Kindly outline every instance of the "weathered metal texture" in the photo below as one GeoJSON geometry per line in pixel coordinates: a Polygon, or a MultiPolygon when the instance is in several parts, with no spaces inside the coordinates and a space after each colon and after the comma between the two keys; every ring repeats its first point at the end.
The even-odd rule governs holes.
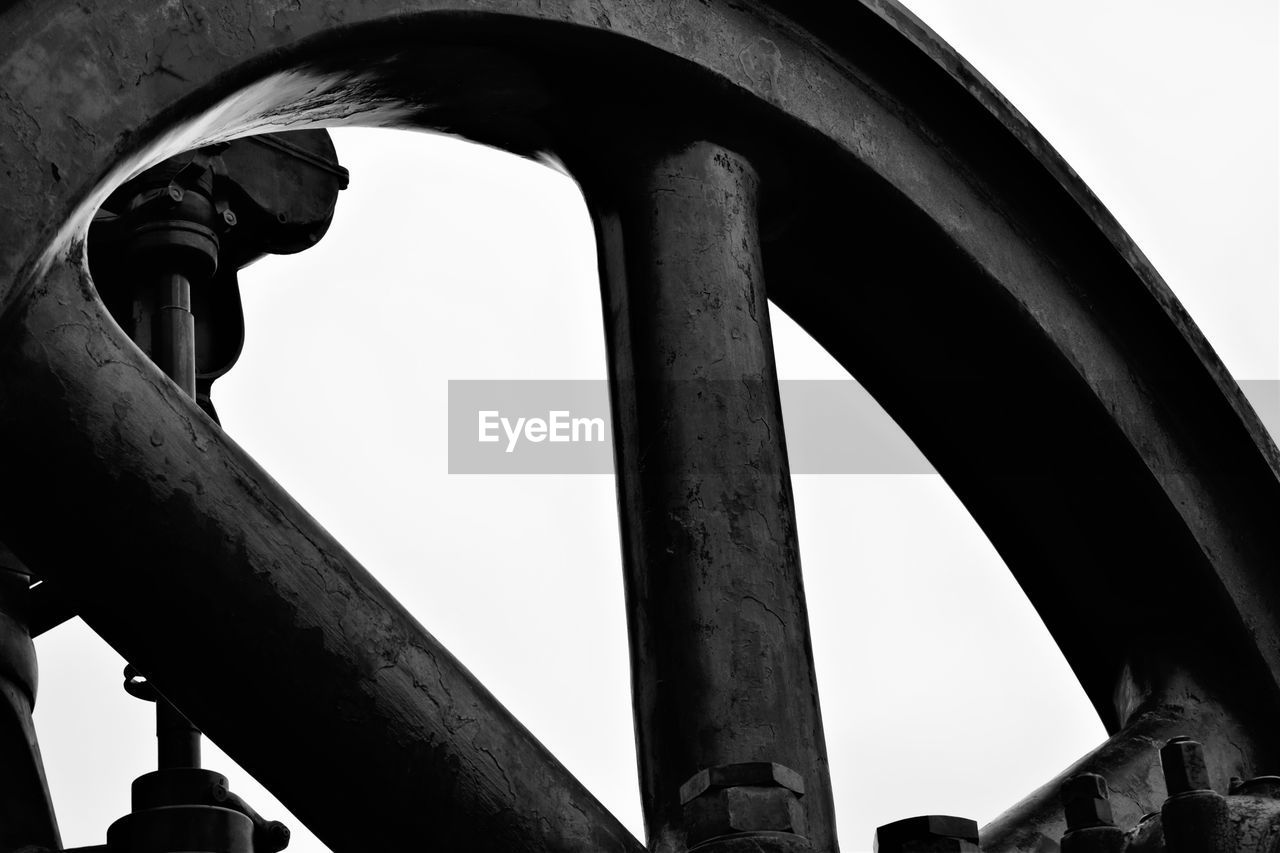
{"type": "MultiPolygon", "coordinates": [[[[1214,786],[1225,791],[1231,776],[1240,775],[1245,767],[1270,766],[1268,755],[1259,753],[1253,745],[1257,723],[1251,728],[1224,714],[1209,703],[1187,702],[1162,704],[1135,716],[1119,733],[983,828],[983,850],[1051,851],[1071,825],[1059,801],[1065,785],[1082,774],[1098,774],[1106,778],[1110,794],[1108,806],[1115,824],[1123,828],[1137,826],[1146,814],[1158,813],[1166,795],[1158,751],[1167,741],[1188,731],[1205,732],[1204,744],[1211,759],[1214,786]]],[[[1097,837],[1076,842],[1086,848],[1090,843],[1107,841],[1097,837]]]]}
{"type": "Polygon", "coordinates": [[[613,172],[612,186],[591,186],[603,281],[641,787],[651,850],[672,853],[703,843],[699,849],[718,850],[715,837],[760,832],[751,849],[835,851],[834,817],[802,583],[791,490],[759,246],[757,173],[740,155],[709,142],[676,143],[664,150],[636,154],[613,172]]]}
{"type": "Polygon", "coordinates": [[[1213,790],[1201,745],[1184,736],[1169,740],[1160,752],[1168,796],[1161,808],[1161,820],[1166,846],[1170,853],[1235,853],[1234,826],[1226,796],[1213,790]]]}
{"type": "Polygon", "coordinates": [[[1221,773],[1199,743],[1180,735],[1158,746],[1167,795],[1159,809],[1117,826],[1111,818],[1108,799],[1111,788],[1109,780],[1099,775],[1088,774],[1068,780],[1062,790],[1068,830],[1060,845],[1064,853],[1241,853],[1273,853],[1280,837],[1280,776],[1263,776],[1248,780],[1233,777],[1224,789],[1219,784],[1221,773]]]}
{"type": "MultiPolygon", "coordinates": [[[[0,198],[0,304],[7,308],[0,471],[11,485],[0,507],[0,532],[33,567],[99,595],[91,623],[130,657],[153,655],[157,680],[171,679],[196,721],[270,781],[307,822],[334,828],[336,810],[306,806],[313,780],[284,778],[300,729],[269,741],[254,731],[257,715],[212,695],[228,665],[206,646],[187,667],[131,632],[150,596],[165,594],[202,617],[167,625],[173,648],[192,652],[224,622],[243,644],[264,649],[281,623],[317,629],[315,664],[342,666],[344,611],[325,599],[324,589],[348,590],[348,558],[322,559],[316,526],[123,342],[80,277],[81,234],[96,203],[135,167],[215,138],[287,122],[401,123],[445,129],[524,153],[545,148],[590,161],[590,142],[632,130],[618,116],[645,124],[693,116],[718,126],[717,140],[749,157],[766,178],[763,259],[771,296],[865,384],[944,475],[1000,551],[1055,636],[1111,731],[1132,733],[1146,714],[1174,714],[1179,682],[1196,681],[1211,700],[1187,712],[1242,726],[1244,776],[1274,766],[1274,735],[1252,721],[1280,711],[1280,528],[1280,454],[1204,340],[1146,260],[1048,145],[966,64],[893,3],[709,1],[661,6],[639,0],[447,0],[229,4],[54,0],[0,9],[0,155],[7,186],[0,198]],[[251,578],[276,623],[253,623],[209,598],[210,587],[229,578],[251,578]],[[128,581],[104,595],[100,566],[129,566],[128,581]],[[191,555],[188,543],[203,536],[224,545],[191,555]],[[1150,666],[1152,648],[1172,650],[1161,666],[1150,666]],[[47,535],[76,523],[81,537],[47,535]],[[218,501],[247,499],[244,514],[218,501]],[[240,530],[271,518],[276,528],[240,530]]],[[[381,685],[366,671],[364,693],[383,715],[402,720],[418,694],[381,685]]],[[[1110,745],[1092,759],[1119,762],[1137,775],[1153,761],[1110,745]]],[[[345,731],[343,704],[318,703],[315,724],[345,731]]],[[[403,627],[405,616],[370,592],[366,614],[403,627]]],[[[464,787],[498,768],[459,764],[464,787]]],[[[1057,794],[1047,789],[1020,813],[1034,814],[1057,794]]],[[[285,695],[276,669],[258,686],[285,695]]],[[[365,752],[395,763],[386,743],[365,752]]]]}
{"type": "Polygon", "coordinates": [[[1060,790],[1067,830],[1062,839],[1061,846],[1063,853],[1121,853],[1126,843],[1124,830],[1115,825],[1114,814],[1110,806],[1107,780],[1099,774],[1087,773],[1069,778],[1060,790]]]}

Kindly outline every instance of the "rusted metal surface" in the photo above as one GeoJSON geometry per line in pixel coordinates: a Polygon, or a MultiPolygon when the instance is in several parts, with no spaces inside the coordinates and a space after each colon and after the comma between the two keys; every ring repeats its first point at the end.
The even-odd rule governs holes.
{"type": "Polygon", "coordinates": [[[641,787],[651,850],[674,853],[695,846],[710,853],[747,840],[763,851],[836,849],[833,807],[810,642],[759,243],[757,173],[739,154],[713,144],[695,141],[640,156],[614,173],[612,185],[592,184],[591,197],[598,228],[607,331],[641,787]]]}
{"type": "MultiPolygon", "coordinates": [[[[1280,455],[1212,352],[1139,251],[1037,134],[962,61],[893,3],[709,2],[660,6],[638,0],[593,3],[511,0],[273,4],[52,2],[0,10],[0,153],[8,188],[0,198],[0,304],[5,307],[0,419],[0,472],[12,486],[0,507],[0,532],[33,567],[100,599],[92,624],[128,656],[151,661],[237,758],[264,777],[304,819],[352,839],[313,781],[288,775],[301,744],[252,732],[256,720],[200,683],[228,667],[193,634],[231,624],[232,650],[295,644],[315,679],[356,672],[341,702],[311,690],[318,726],[355,738],[347,759],[396,769],[427,730],[447,758],[472,732],[445,712],[410,710],[470,683],[452,661],[445,681],[420,692],[399,661],[377,679],[366,662],[379,637],[417,637],[419,629],[259,470],[153,370],[106,319],[82,273],[81,235],[95,206],[139,165],[249,129],[320,120],[442,128],[524,153],[545,147],[594,175],[611,169],[608,141],[649,122],[714,124],[717,141],[746,155],[764,175],[767,294],[864,383],[953,486],[1028,592],[1114,736],[1083,769],[1117,769],[1146,786],[1154,760],[1133,746],[1154,731],[1238,744],[1231,759],[1246,776],[1270,770],[1278,753],[1267,721],[1280,711],[1280,529],[1280,455]],[[191,658],[167,657],[128,623],[153,596],[201,617],[160,626],[160,635],[191,658]],[[100,566],[130,565],[132,601],[104,595],[100,566]],[[218,583],[248,589],[244,613],[207,597],[218,583]],[[353,730],[355,709],[370,719],[391,719],[390,735],[353,730]],[[356,631],[332,595],[354,597],[367,621],[356,631]],[[45,532],[74,523],[94,549],[45,532]],[[1163,731],[1174,717],[1204,726],[1163,731]],[[1203,702],[1185,704],[1187,683],[1203,702]]],[[[465,814],[502,826],[512,792],[550,788],[540,752],[513,735],[512,761],[458,760],[458,786],[430,789],[465,814]]],[[[1057,792],[1046,789],[993,826],[993,850],[1016,849],[1020,818],[1041,838],[1057,792]]],[[[293,688],[279,652],[256,685],[272,696],[293,688]]],[[[538,843],[573,843],[595,816],[538,843]]],[[[373,774],[371,793],[397,776],[373,774]]]]}

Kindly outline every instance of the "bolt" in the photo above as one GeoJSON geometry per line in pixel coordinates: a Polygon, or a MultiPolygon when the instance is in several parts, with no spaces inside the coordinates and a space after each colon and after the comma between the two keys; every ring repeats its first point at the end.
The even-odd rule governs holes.
{"type": "Polygon", "coordinates": [[[1064,808],[1068,831],[1095,826],[1114,826],[1113,814],[1109,802],[1109,792],[1106,779],[1101,774],[1085,773],[1070,778],[1064,783],[1060,792],[1060,798],[1064,808]]]}
{"type": "Polygon", "coordinates": [[[227,226],[235,226],[237,223],[237,218],[234,212],[230,210],[225,210],[222,214],[223,220],[227,226]]]}
{"type": "Polygon", "coordinates": [[[804,808],[794,793],[784,788],[772,787],[743,786],[710,790],[683,807],[687,841],[691,846],[719,836],[764,832],[780,832],[803,836],[806,832],[804,808]]]}
{"type": "Polygon", "coordinates": [[[177,202],[181,202],[184,197],[184,193],[183,189],[177,186],[170,186],[168,189],[168,194],[172,201],[177,202]]]}
{"type": "Polygon", "coordinates": [[[1193,791],[1211,790],[1210,782],[1202,745],[1187,737],[1174,737],[1160,751],[1160,757],[1165,779],[1168,796],[1173,796],[1193,791]]]}
{"type": "Polygon", "coordinates": [[[979,834],[976,822],[965,818],[941,815],[929,815],[905,819],[879,827],[876,831],[874,845],[875,853],[979,853],[979,834]]]}
{"type": "Polygon", "coordinates": [[[703,769],[686,781],[679,790],[688,844],[695,845],[718,836],[760,832],[783,832],[802,836],[806,834],[804,807],[800,800],[804,791],[803,779],[798,773],[782,765],[770,762],[746,762],[703,769]]]}
{"type": "Polygon", "coordinates": [[[770,762],[747,762],[713,767],[702,770],[695,774],[680,787],[679,794],[681,803],[686,804],[709,790],[742,786],[785,787],[798,795],[804,795],[804,782],[799,773],[783,765],[770,762]]]}
{"type": "Polygon", "coordinates": [[[1185,737],[1178,737],[1169,741],[1160,751],[1168,796],[1161,809],[1165,848],[1172,853],[1229,853],[1236,850],[1230,807],[1226,799],[1211,788],[1202,744],[1185,737]]]}

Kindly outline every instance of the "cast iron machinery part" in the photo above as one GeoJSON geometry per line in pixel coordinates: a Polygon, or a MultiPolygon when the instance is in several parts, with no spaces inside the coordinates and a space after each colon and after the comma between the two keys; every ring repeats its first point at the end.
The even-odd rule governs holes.
{"type": "Polygon", "coordinates": [[[1061,793],[1068,830],[1062,840],[1063,853],[1272,853],[1280,843],[1280,776],[1262,776],[1247,780],[1231,778],[1225,794],[1214,790],[1210,778],[1216,775],[1200,743],[1185,736],[1177,736],[1160,746],[1158,752],[1168,794],[1159,810],[1145,814],[1128,826],[1117,826],[1111,814],[1110,799],[1111,788],[1103,775],[1083,774],[1066,781],[1061,793]]]}
{"type": "MultiPolygon", "coordinates": [[[[315,245],[329,229],[339,192],[349,185],[348,171],[338,163],[329,133],[321,129],[251,137],[180,153],[135,176],[111,194],[95,214],[90,230],[88,259],[96,287],[116,322],[151,356],[156,298],[145,281],[158,268],[168,269],[197,284],[188,293],[194,323],[196,399],[206,414],[218,421],[211,396],[213,382],[236,364],[244,342],[244,322],[237,271],[267,254],[293,254],[315,245]]],[[[79,606],[65,585],[37,581],[30,593],[30,634],[35,637],[75,616],[79,606]]]]}
{"type": "Polygon", "coordinates": [[[322,130],[302,130],[248,137],[177,154],[134,177],[112,193],[96,213],[90,231],[88,257],[95,284],[112,315],[146,352],[146,336],[139,340],[135,308],[140,267],[159,262],[205,285],[192,288],[191,299],[195,323],[197,396],[201,407],[216,420],[211,398],[211,384],[234,365],[243,347],[244,321],[236,272],[267,254],[293,254],[314,246],[325,234],[333,218],[339,192],[349,185],[348,171],[339,164],[329,133],[322,130]]]}
{"type": "Polygon", "coordinates": [[[923,815],[896,821],[878,828],[873,841],[873,853],[979,853],[979,831],[977,823],[971,819],[946,815],[923,815]]]}
{"type": "MultiPolygon", "coordinates": [[[[447,130],[530,155],[550,150],[581,180],[594,216],[606,211],[610,169],[635,128],[705,132],[758,165],[768,209],[783,211],[761,234],[769,295],[861,381],[948,480],[1010,567],[1058,642],[1113,737],[1065,773],[1099,772],[1133,795],[1111,802],[1118,825],[1156,809],[1151,746],[1184,731],[1198,732],[1212,759],[1211,773],[1245,778],[1280,764],[1271,720],[1280,712],[1280,454],[1211,349],[1130,239],[1052,149],[972,68],[893,2],[480,2],[458,15],[452,3],[330,0],[280,7],[187,0],[182,20],[151,2],[7,4],[0,10],[0,156],[13,188],[0,205],[0,535],[39,575],[75,586],[87,619],[113,646],[162,680],[180,706],[246,763],[336,850],[365,850],[371,834],[389,849],[431,837],[464,850],[639,850],[640,847],[283,489],[164,383],[116,328],[84,275],[78,239],[98,201],[138,167],[258,128],[329,121],[447,130]],[[249,710],[219,688],[234,677],[268,700],[249,710]],[[360,789],[333,791],[332,772],[362,780],[360,789]],[[790,165],[787,191],[766,199],[790,165]]],[[[990,851],[1052,847],[1065,825],[1052,780],[982,831],[990,851]]]]}

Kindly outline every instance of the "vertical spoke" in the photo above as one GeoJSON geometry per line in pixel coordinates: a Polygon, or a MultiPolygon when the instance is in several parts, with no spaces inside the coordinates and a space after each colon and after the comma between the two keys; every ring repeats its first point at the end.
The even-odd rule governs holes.
{"type": "Polygon", "coordinates": [[[611,183],[596,206],[605,295],[635,704],[645,816],[652,850],[737,850],[743,842],[762,850],[835,850],[827,761],[815,682],[757,226],[758,175],[744,158],[712,143],[696,142],[681,149],[643,158],[642,167],[611,183]]]}

